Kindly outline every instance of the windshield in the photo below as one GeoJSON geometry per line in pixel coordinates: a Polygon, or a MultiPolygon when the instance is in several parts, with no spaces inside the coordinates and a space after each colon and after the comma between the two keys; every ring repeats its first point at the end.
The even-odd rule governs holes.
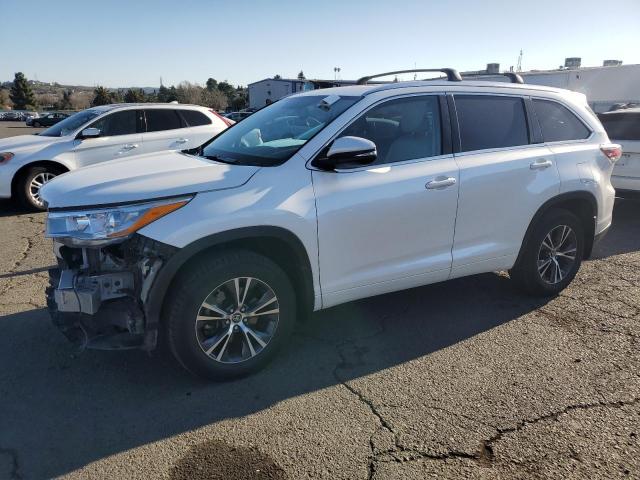
{"type": "Polygon", "coordinates": [[[305,95],[286,98],[260,110],[243,120],[216,138],[204,148],[202,155],[212,160],[243,165],[274,166],[285,162],[316,134],[361,97],[346,97],[335,95],[305,95]]]}
{"type": "Polygon", "coordinates": [[[88,109],[72,115],[40,133],[39,136],[59,137],[67,135],[71,133],[94,118],[104,113],[104,110],[92,109],[88,109]]]}

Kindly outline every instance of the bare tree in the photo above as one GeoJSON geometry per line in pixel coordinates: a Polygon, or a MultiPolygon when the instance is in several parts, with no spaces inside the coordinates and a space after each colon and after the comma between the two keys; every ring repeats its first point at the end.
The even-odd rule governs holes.
{"type": "Polygon", "coordinates": [[[198,104],[202,101],[202,96],[203,88],[196,84],[191,83],[186,81],[182,81],[178,86],[176,90],[179,103],[192,104],[198,104]]]}
{"type": "Polygon", "coordinates": [[[201,96],[201,104],[210,108],[217,110],[224,110],[228,105],[228,98],[224,93],[219,90],[213,90],[203,89],[201,96]]]}
{"type": "Polygon", "coordinates": [[[90,105],[93,97],[93,93],[89,91],[81,91],[73,93],[70,97],[70,101],[71,107],[75,110],[82,110],[88,108],[90,105]]]}

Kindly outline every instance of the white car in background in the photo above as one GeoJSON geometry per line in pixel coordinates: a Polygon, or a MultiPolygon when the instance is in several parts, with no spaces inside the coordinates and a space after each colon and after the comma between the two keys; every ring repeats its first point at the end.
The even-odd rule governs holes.
{"type": "Polygon", "coordinates": [[[628,196],[640,194],[640,107],[636,107],[599,114],[599,118],[612,141],[621,145],[623,153],[621,159],[615,164],[611,180],[618,196],[628,196]]]}
{"type": "Polygon", "coordinates": [[[45,205],[40,196],[40,189],[44,183],[65,172],[105,161],[120,159],[135,155],[170,150],[186,150],[198,147],[234,123],[207,108],[193,105],[161,104],[113,104],[88,109],[75,114],[36,135],[23,135],[0,140],[0,198],[17,197],[27,208],[44,211],[45,205]]]}

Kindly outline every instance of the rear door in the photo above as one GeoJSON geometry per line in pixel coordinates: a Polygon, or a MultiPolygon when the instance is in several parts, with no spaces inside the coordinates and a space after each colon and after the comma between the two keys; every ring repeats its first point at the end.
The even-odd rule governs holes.
{"type": "Polygon", "coordinates": [[[223,122],[216,119],[215,121],[200,110],[194,109],[180,109],[178,112],[187,127],[185,138],[187,140],[180,149],[189,149],[198,147],[226,128],[223,122]]]}
{"type": "Polygon", "coordinates": [[[73,150],[78,168],[105,161],[124,158],[141,152],[142,136],[140,132],[141,126],[141,110],[120,110],[101,117],[86,128],[96,128],[100,130],[100,136],[96,138],[90,138],[79,140],[73,150]]]}
{"type": "Polygon", "coordinates": [[[181,150],[189,148],[190,139],[187,125],[176,109],[164,108],[150,108],[144,110],[145,128],[143,135],[143,152],[147,153],[170,150],[181,150]]]}
{"type": "Polygon", "coordinates": [[[533,123],[532,115],[526,107],[530,100],[522,96],[490,94],[462,93],[450,96],[450,101],[454,101],[457,116],[460,142],[455,157],[460,170],[460,184],[458,210],[453,250],[452,277],[510,268],[518,254],[525,232],[536,211],[545,201],[558,194],[560,186],[559,176],[553,152],[540,141],[539,130],[530,127],[533,123]]]}
{"type": "Polygon", "coordinates": [[[615,188],[623,190],[633,190],[640,189],[640,112],[622,111],[620,112],[610,113],[604,114],[599,117],[612,142],[619,143],[622,147],[623,152],[622,156],[615,165],[612,178],[612,182],[615,188]]]}

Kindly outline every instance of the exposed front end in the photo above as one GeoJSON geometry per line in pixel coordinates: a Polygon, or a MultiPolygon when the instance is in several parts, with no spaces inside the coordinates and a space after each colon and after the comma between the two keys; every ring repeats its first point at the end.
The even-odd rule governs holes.
{"type": "Polygon", "coordinates": [[[58,267],[50,270],[50,285],[47,290],[47,303],[54,323],[69,340],[81,348],[115,349],[132,348],[151,349],[155,347],[157,335],[155,325],[150,327],[145,314],[145,306],[158,272],[179,249],[137,234],[137,230],[188,203],[191,197],[181,197],[149,202],[83,210],[66,210],[50,211],[47,220],[47,236],[53,238],[58,267]]]}
{"type": "Polygon", "coordinates": [[[55,241],[54,248],[59,267],[49,270],[50,285],[47,291],[47,303],[53,322],[71,342],[80,348],[112,349],[143,348],[149,350],[155,347],[157,332],[149,328],[145,316],[145,303],[157,274],[177,249],[139,235],[135,235],[123,242],[102,247],[74,247],[55,241]]]}

